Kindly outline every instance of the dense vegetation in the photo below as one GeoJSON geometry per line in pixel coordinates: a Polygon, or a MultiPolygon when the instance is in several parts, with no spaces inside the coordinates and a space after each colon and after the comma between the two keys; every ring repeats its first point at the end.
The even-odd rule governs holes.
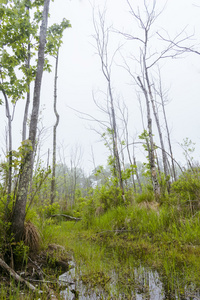
{"type": "MultiPolygon", "coordinates": [[[[126,300],[140,289],[138,270],[143,268],[159,274],[166,298],[194,297],[199,289],[200,263],[200,171],[198,163],[193,160],[194,145],[190,139],[186,138],[182,145],[186,162],[178,163],[174,158],[165,108],[164,94],[162,90],[160,69],[155,79],[154,69],[161,59],[179,56],[186,52],[194,52],[192,48],[184,47],[185,40],[178,34],[173,40],[158,37],[166,46],[165,50],[160,52],[152,48],[152,41],[151,29],[157,19],[155,8],[156,0],[152,6],[144,1],[144,6],[136,9],[127,1],[133,19],[140,22],[141,38],[123,33],[124,37],[141,43],[136,52],[139,56],[129,64],[124,57],[124,67],[137,86],[136,93],[139,102],[143,99],[146,108],[141,109],[143,132],[137,135],[137,140],[130,143],[130,129],[128,125],[128,110],[125,104],[121,105],[115,95],[112,82],[112,70],[115,51],[110,62],[108,45],[110,29],[106,28],[106,13],[98,12],[98,20],[94,18],[95,42],[106,84],[106,101],[99,102],[94,98],[95,105],[105,114],[106,121],[100,121],[91,115],[82,114],[99,125],[98,133],[103,141],[109,153],[106,166],[95,166],[90,175],[85,174],[79,163],[78,148],[72,158],[70,167],[65,162],[65,157],[57,161],[56,132],[59,121],[59,115],[56,108],[59,53],[64,30],[72,25],[64,18],[61,23],[48,27],[48,12],[49,0],[41,1],[25,1],[11,0],[0,3],[1,28],[0,37],[0,89],[3,99],[0,104],[5,104],[8,129],[7,134],[7,148],[0,164],[0,258],[1,282],[0,299],[35,299],[36,295],[42,299],[53,296],[58,299],[60,294],[58,276],[70,269],[69,261],[74,260],[76,264],[76,280],[84,283],[90,291],[96,288],[102,288],[106,299],[118,299],[123,296],[126,300]],[[56,116],[56,122],[53,129],[53,157],[51,166],[40,158],[40,140],[37,126],[39,117],[41,80],[44,69],[51,73],[50,56],[56,58],[54,82],[54,112],[56,116]],[[22,144],[16,151],[12,147],[12,117],[10,107],[26,97],[27,101],[23,120],[22,144]],[[137,161],[134,148],[136,143],[145,154],[146,160],[142,162],[137,161]],[[29,122],[28,117],[31,81],[35,84],[32,109],[29,122]],[[114,289],[111,293],[110,281],[113,285],[113,273],[118,276],[114,289]],[[131,70],[131,65],[134,61],[137,74],[131,70]],[[10,283],[6,283],[6,273],[11,277],[10,283]],[[30,129],[28,139],[26,132],[27,127],[30,129]],[[38,282],[37,289],[33,283],[38,282]]],[[[142,289],[148,286],[145,280],[142,289]]]]}

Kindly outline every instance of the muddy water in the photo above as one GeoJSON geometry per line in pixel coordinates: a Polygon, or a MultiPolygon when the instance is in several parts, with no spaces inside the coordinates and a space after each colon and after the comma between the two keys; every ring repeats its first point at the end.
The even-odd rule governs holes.
{"type": "MultiPolygon", "coordinates": [[[[116,262],[116,256],[113,262],[113,267],[109,270],[109,279],[103,280],[104,273],[100,274],[99,275],[98,281],[96,285],[89,277],[87,281],[83,280],[84,277],[81,268],[81,266],[77,267],[74,261],[70,262],[71,270],[63,274],[59,278],[60,282],[65,284],[65,287],[61,294],[65,300],[72,300],[76,299],[85,300],[96,300],[105,299],[120,300],[124,299],[141,300],[145,299],[146,300],[200,300],[200,280],[199,283],[199,288],[192,283],[188,286],[184,285],[183,275],[179,277],[178,272],[175,277],[168,279],[159,274],[159,272],[146,267],[142,265],[142,262],[136,263],[134,259],[128,259],[128,262],[118,256],[117,263],[116,262]]],[[[105,260],[110,259],[110,254],[108,250],[108,256],[105,255],[105,260]]]]}

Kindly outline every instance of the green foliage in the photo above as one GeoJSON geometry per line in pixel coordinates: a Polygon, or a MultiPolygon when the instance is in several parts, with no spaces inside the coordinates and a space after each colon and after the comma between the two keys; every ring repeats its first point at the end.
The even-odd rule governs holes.
{"type": "Polygon", "coordinates": [[[187,162],[189,167],[192,167],[193,162],[193,158],[192,156],[195,150],[195,143],[191,142],[193,141],[187,137],[187,138],[184,139],[182,145],[181,143],[181,147],[182,147],[184,151],[183,153],[187,162]]]}
{"type": "Polygon", "coordinates": [[[51,171],[50,167],[47,169],[43,167],[41,161],[38,166],[37,170],[35,170],[35,173],[33,177],[32,184],[32,188],[28,198],[29,202],[29,208],[33,203],[46,203],[46,202],[48,198],[49,200],[51,191],[50,190],[50,185],[51,179],[49,175],[50,175],[51,171]]]}
{"type": "Polygon", "coordinates": [[[14,247],[13,248],[13,252],[15,259],[15,263],[18,265],[26,265],[28,260],[29,251],[29,247],[25,245],[23,241],[19,241],[21,242],[16,243],[14,247]]]}
{"type": "Polygon", "coordinates": [[[102,206],[105,211],[110,208],[119,205],[122,201],[122,192],[120,188],[115,185],[112,185],[106,184],[99,187],[97,187],[94,189],[93,196],[97,204],[102,206]]]}
{"type": "Polygon", "coordinates": [[[58,214],[60,209],[60,205],[56,202],[55,203],[46,205],[45,206],[41,208],[41,213],[45,218],[49,218],[51,215],[58,214]]]}
{"type": "Polygon", "coordinates": [[[26,216],[25,221],[27,222],[29,221],[35,224],[38,224],[39,222],[39,216],[35,207],[31,207],[33,208],[29,208],[26,212],[26,216]]]}
{"type": "Polygon", "coordinates": [[[200,202],[200,172],[199,168],[194,168],[196,169],[191,169],[184,172],[179,178],[176,182],[172,183],[171,190],[174,197],[173,200],[179,203],[179,205],[184,205],[190,212],[190,208],[199,210],[200,208],[199,204],[200,202]]]}
{"type": "MultiPolygon", "coordinates": [[[[14,149],[11,154],[12,156],[12,167],[13,167],[15,171],[19,171],[21,167],[25,161],[27,155],[31,150],[32,152],[32,144],[30,140],[25,140],[21,142],[21,146],[18,149],[18,151],[14,151],[14,149]]],[[[7,157],[8,158],[10,154],[8,154],[7,157]]]]}
{"type": "Polygon", "coordinates": [[[59,49],[62,43],[62,39],[64,30],[67,28],[71,27],[71,25],[69,21],[64,18],[60,24],[54,24],[50,27],[48,29],[47,34],[46,53],[47,53],[53,56],[56,56],[59,49]]]}
{"type": "Polygon", "coordinates": [[[143,194],[139,194],[135,196],[135,199],[137,203],[147,202],[151,202],[155,200],[155,198],[154,194],[152,190],[146,190],[148,191],[141,193],[143,194]]]}
{"type": "Polygon", "coordinates": [[[112,229],[115,230],[122,230],[127,228],[126,223],[127,213],[127,209],[123,206],[119,206],[115,209],[113,209],[113,214],[112,229]]]}
{"type": "MultiPolygon", "coordinates": [[[[27,69],[27,63],[28,55],[33,56],[37,46],[35,40],[39,26],[37,21],[33,18],[32,21],[28,9],[27,8],[28,2],[24,1],[13,0],[5,4],[0,4],[0,13],[1,17],[0,32],[0,51],[1,75],[0,90],[9,98],[14,103],[19,99],[24,97],[24,93],[28,91],[28,86],[27,82],[31,82],[35,77],[35,67],[31,66],[27,69]],[[28,53],[28,45],[30,45],[31,52],[28,53]]],[[[33,8],[29,0],[29,9],[33,8]]],[[[38,5],[37,10],[41,9],[38,5]]]]}
{"type": "Polygon", "coordinates": [[[83,228],[86,228],[87,229],[91,227],[93,223],[95,215],[95,207],[93,199],[89,199],[85,205],[83,206],[82,215],[82,220],[83,228]]]}
{"type": "MultiPolygon", "coordinates": [[[[149,135],[147,131],[148,130],[144,130],[142,133],[142,134],[139,135],[139,139],[143,141],[145,141],[145,144],[144,142],[143,147],[145,150],[145,151],[149,152],[148,151],[147,143],[149,143],[149,135]]],[[[147,157],[148,159],[148,156],[147,157]]]]}

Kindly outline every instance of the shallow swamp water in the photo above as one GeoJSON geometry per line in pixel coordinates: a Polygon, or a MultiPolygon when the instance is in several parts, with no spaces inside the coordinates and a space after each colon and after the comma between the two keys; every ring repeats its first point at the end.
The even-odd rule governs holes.
{"type": "MultiPolygon", "coordinates": [[[[152,300],[170,300],[174,299],[181,300],[196,300],[200,299],[200,278],[198,283],[189,282],[188,275],[183,268],[173,267],[173,272],[169,260],[167,269],[171,272],[166,277],[166,270],[158,269],[154,267],[146,266],[144,262],[132,253],[128,253],[120,248],[114,248],[94,245],[90,244],[89,250],[90,262],[85,261],[83,252],[81,255],[83,257],[76,262],[75,257],[70,263],[71,269],[59,277],[60,282],[66,283],[68,287],[61,291],[62,298],[66,300],[78,299],[82,300],[113,299],[130,299],[141,300],[145,299],[152,300]]],[[[80,248],[82,243],[80,242],[80,248]]]]}

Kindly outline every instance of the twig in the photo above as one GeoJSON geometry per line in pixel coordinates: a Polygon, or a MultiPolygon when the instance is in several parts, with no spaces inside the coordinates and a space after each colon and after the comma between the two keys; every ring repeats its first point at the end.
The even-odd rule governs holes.
{"type": "Polygon", "coordinates": [[[29,256],[28,258],[32,264],[33,263],[39,270],[39,272],[42,273],[38,275],[42,276],[41,275],[43,276],[44,274],[46,277],[46,275],[43,271],[39,265],[38,267],[38,264],[32,260],[31,259],[29,256]]]}

